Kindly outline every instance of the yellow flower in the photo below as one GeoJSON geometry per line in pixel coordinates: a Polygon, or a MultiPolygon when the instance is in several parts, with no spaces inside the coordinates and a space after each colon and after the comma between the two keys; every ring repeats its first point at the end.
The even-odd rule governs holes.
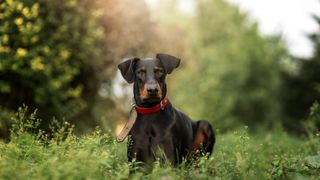
{"type": "Polygon", "coordinates": [[[6,34],[5,33],[2,37],[3,44],[4,43],[8,43],[9,39],[9,36],[6,34]]]}
{"type": "Polygon", "coordinates": [[[36,71],[39,70],[43,70],[44,69],[44,65],[42,61],[41,57],[37,57],[32,60],[31,61],[31,69],[36,70],[36,71]]]}
{"type": "Polygon", "coordinates": [[[38,16],[39,9],[39,5],[40,4],[36,3],[32,5],[34,6],[31,7],[31,12],[34,17],[38,16]]]}
{"type": "Polygon", "coordinates": [[[16,18],[15,20],[15,24],[18,26],[22,24],[23,22],[23,18],[16,18]]]}
{"type": "Polygon", "coordinates": [[[10,48],[5,46],[1,46],[0,44],[0,53],[6,53],[10,52],[10,48]]]}
{"type": "Polygon", "coordinates": [[[23,7],[23,3],[18,3],[16,9],[20,11],[21,11],[23,7]]]}
{"type": "Polygon", "coordinates": [[[22,11],[22,13],[25,17],[29,18],[30,17],[30,13],[28,8],[26,7],[24,7],[22,11]]]}
{"type": "Polygon", "coordinates": [[[48,53],[49,55],[50,49],[48,46],[44,46],[43,48],[43,52],[47,55],[48,53]]]}
{"type": "Polygon", "coordinates": [[[64,60],[68,59],[69,58],[71,54],[70,51],[66,50],[62,50],[61,52],[60,50],[60,57],[64,60]]]}
{"type": "Polygon", "coordinates": [[[13,0],[6,0],[7,4],[10,5],[13,3],[13,0]]]}
{"type": "Polygon", "coordinates": [[[18,48],[16,52],[16,55],[19,57],[25,57],[27,54],[27,50],[23,48],[18,48]]]}

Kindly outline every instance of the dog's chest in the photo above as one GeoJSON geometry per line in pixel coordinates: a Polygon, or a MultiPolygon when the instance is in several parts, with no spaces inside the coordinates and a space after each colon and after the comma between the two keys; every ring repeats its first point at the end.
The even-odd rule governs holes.
{"type": "Polygon", "coordinates": [[[172,128],[174,124],[170,119],[163,117],[155,117],[149,116],[151,117],[142,116],[144,117],[138,117],[131,131],[132,138],[136,140],[134,141],[139,144],[160,144],[163,142],[168,141],[171,137],[172,139],[172,128]]]}

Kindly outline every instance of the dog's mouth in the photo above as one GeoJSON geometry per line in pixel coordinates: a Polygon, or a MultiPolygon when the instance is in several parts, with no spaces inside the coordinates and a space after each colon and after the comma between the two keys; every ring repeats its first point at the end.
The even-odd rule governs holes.
{"type": "Polygon", "coordinates": [[[154,95],[147,95],[149,96],[141,100],[144,102],[149,103],[157,103],[161,101],[161,97],[160,97],[156,94],[154,95]]]}

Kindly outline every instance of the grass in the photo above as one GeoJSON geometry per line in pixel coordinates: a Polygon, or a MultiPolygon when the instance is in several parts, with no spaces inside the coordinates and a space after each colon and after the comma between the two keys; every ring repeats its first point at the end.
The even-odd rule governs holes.
{"type": "Polygon", "coordinates": [[[155,167],[152,172],[147,174],[139,173],[129,174],[130,165],[126,159],[126,143],[120,144],[116,143],[111,133],[103,133],[97,129],[91,134],[85,136],[79,137],[74,136],[72,132],[73,127],[68,123],[52,126],[53,132],[50,137],[41,131],[37,131],[38,120],[32,115],[27,117],[24,111],[20,110],[14,118],[16,123],[11,132],[11,140],[8,144],[0,141],[0,179],[130,179],[233,179],[318,179],[320,175],[320,139],[319,134],[311,136],[307,138],[297,138],[287,134],[282,131],[262,132],[257,134],[249,134],[246,127],[231,133],[217,135],[217,143],[213,155],[207,158],[202,158],[189,165],[182,164],[179,168],[173,168],[167,165],[156,162],[155,167]]]}

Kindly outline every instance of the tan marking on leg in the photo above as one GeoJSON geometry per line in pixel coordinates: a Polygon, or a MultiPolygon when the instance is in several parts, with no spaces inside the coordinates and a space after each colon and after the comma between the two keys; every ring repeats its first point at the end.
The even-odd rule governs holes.
{"type": "Polygon", "coordinates": [[[198,152],[200,151],[202,146],[204,143],[206,139],[204,134],[202,130],[199,131],[198,132],[197,130],[196,135],[193,141],[193,151],[197,153],[198,152]]]}

